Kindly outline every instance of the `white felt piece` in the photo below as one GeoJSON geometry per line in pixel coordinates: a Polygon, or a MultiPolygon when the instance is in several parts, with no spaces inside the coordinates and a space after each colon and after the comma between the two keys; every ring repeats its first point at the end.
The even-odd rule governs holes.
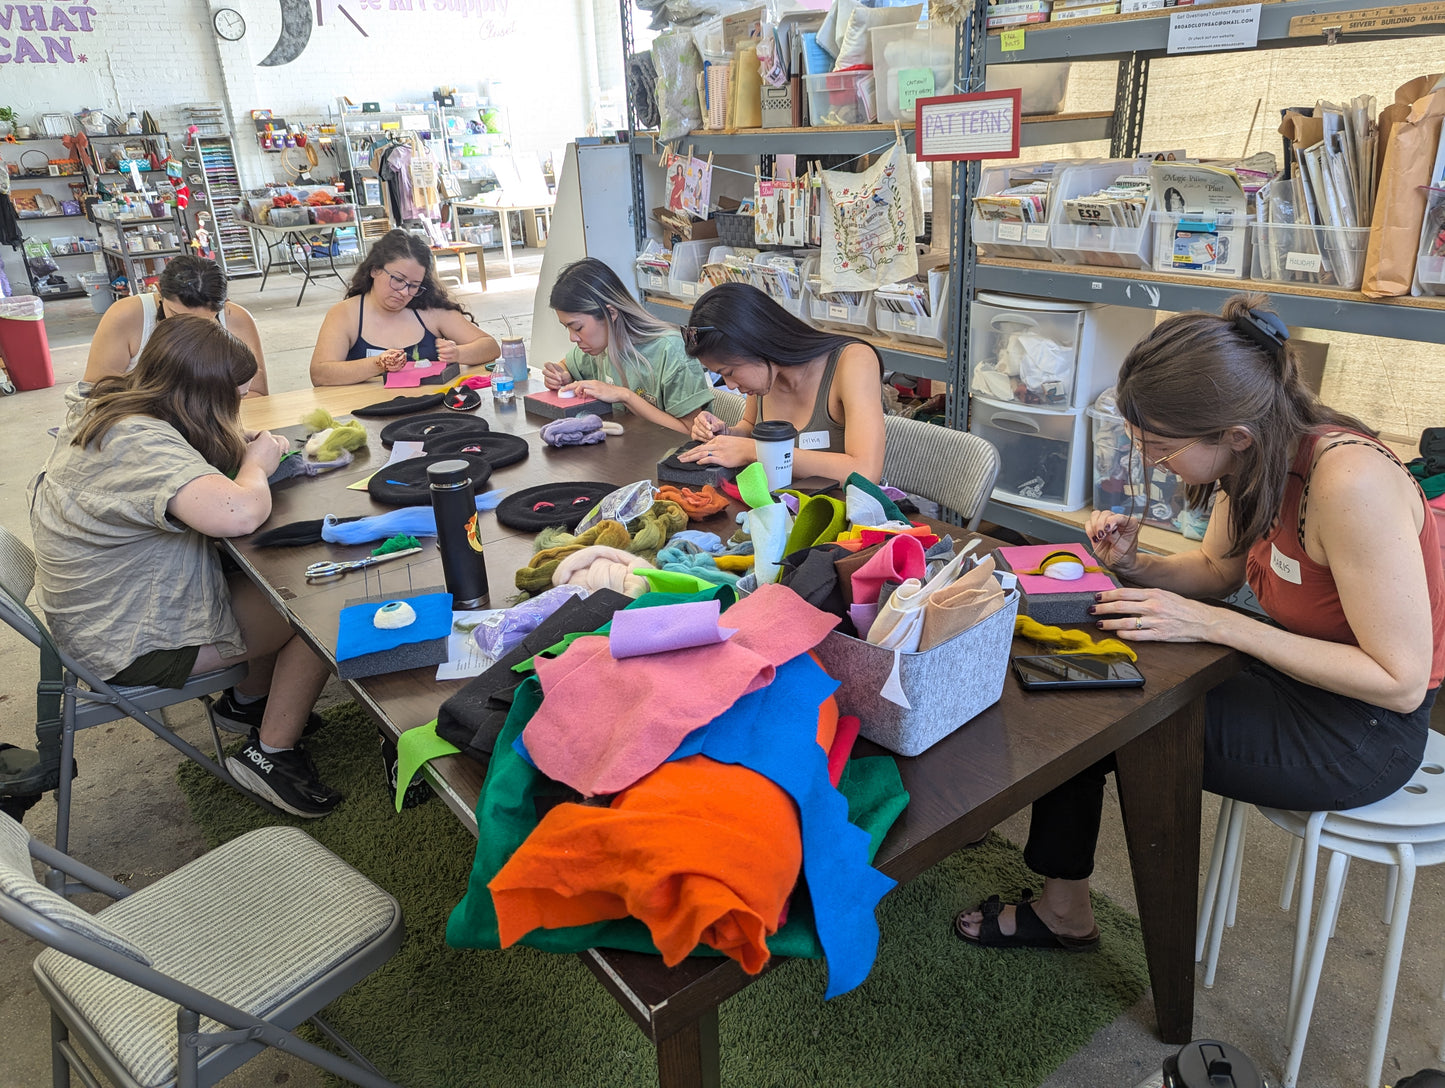
{"type": "Polygon", "coordinates": [[[571,399],[576,397],[576,391],[564,389],[558,391],[557,396],[561,399],[571,399]]]}
{"type": "Polygon", "coordinates": [[[1046,565],[1043,571],[1045,577],[1062,581],[1072,581],[1080,579],[1085,572],[1083,564],[1077,561],[1059,560],[1046,565]]]}
{"type": "Polygon", "coordinates": [[[333,432],[334,428],[328,428],[311,435],[307,440],[304,447],[304,452],[306,456],[314,458],[320,448],[331,435],[333,432]]]}
{"type": "Polygon", "coordinates": [[[883,506],[876,498],[854,485],[848,485],[846,489],[846,509],[847,517],[851,525],[877,527],[887,519],[883,506]]]}
{"type": "Polygon", "coordinates": [[[625,430],[622,424],[611,421],[603,421],[601,426],[604,433],[610,436],[619,436],[624,434],[625,430]]]}

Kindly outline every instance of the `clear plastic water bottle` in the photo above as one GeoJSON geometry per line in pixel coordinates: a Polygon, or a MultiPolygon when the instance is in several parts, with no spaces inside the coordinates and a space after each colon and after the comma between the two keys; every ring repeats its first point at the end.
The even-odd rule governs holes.
{"type": "Polygon", "coordinates": [[[511,401],[514,396],[515,382],[504,364],[500,364],[492,371],[491,384],[494,399],[498,401],[511,401]]]}

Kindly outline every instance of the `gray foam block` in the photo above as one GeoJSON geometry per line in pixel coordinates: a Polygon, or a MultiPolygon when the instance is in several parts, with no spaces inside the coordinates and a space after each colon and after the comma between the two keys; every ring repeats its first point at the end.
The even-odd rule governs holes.
{"type": "MultiPolygon", "coordinates": [[[[440,665],[448,660],[448,637],[405,644],[393,650],[363,655],[337,662],[337,676],[342,679],[355,679],[424,667],[440,665]]],[[[431,587],[390,594],[346,600],[345,607],[363,604],[405,600],[411,597],[432,593],[447,592],[441,587],[431,587]]]]}
{"type": "MultiPolygon", "coordinates": [[[[1068,625],[1091,625],[1095,620],[1087,611],[1094,603],[1094,592],[1062,592],[1030,595],[1022,592],[1019,612],[1042,624],[1053,626],[1068,625]]],[[[1005,570],[1010,569],[1003,556],[995,553],[998,568],[1005,570]]],[[[1110,575],[1110,579],[1118,588],[1119,582],[1110,575]]]]}

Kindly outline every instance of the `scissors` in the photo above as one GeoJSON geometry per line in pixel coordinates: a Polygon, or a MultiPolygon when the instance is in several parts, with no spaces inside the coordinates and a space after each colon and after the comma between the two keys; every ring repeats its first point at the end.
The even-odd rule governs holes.
{"type": "Polygon", "coordinates": [[[361,569],[399,558],[419,553],[422,548],[412,548],[379,556],[369,556],[355,561],[329,561],[314,563],[306,568],[305,575],[308,582],[321,581],[340,576],[350,571],[361,569]]]}

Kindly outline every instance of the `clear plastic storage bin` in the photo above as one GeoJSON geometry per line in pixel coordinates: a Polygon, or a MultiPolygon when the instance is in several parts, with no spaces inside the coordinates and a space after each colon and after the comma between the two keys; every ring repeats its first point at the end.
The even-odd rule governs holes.
{"type": "Polygon", "coordinates": [[[947,316],[946,302],[937,313],[929,316],[899,313],[880,307],[875,307],[875,322],[879,333],[900,341],[946,348],[947,316]]]}
{"type": "Polygon", "coordinates": [[[1151,215],[1154,231],[1154,269],[1158,271],[1221,278],[1244,278],[1250,270],[1250,231],[1252,216],[1217,216],[1155,210],[1151,215]]]}
{"type": "Polygon", "coordinates": [[[954,72],[955,28],[940,22],[923,22],[880,27],[870,30],[873,67],[876,83],[878,121],[883,122],[914,120],[915,109],[902,110],[899,77],[900,72],[928,69],[932,73],[933,89],[923,96],[953,94],[954,72]]]}
{"type": "Polygon", "coordinates": [[[670,296],[668,277],[658,272],[638,266],[634,266],[636,283],[641,290],[657,295],[665,295],[670,296]]]}
{"type": "Polygon", "coordinates": [[[1251,278],[1276,283],[1334,286],[1354,290],[1359,288],[1363,280],[1365,259],[1371,228],[1319,227],[1308,225],[1256,222],[1252,227],[1251,278]]]}
{"type": "Polygon", "coordinates": [[[1146,524],[1182,534],[1191,539],[1202,539],[1209,514],[1187,509],[1185,483],[1166,468],[1145,466],[1138,451],[1133,451],[1125,422],[1117,412],[1112,389],[1101,395],[1095,405],[1085,410],[1091,422],[1093,461],[1092,468],[1093,508],[1139,518],[1146,524]]]}
{"type": "Polygon", "coordinates": [[[1112,160],[1102,163],[1079,164],[1061,169],[1054,188],[1049,240],[1055,259],[1074,264],[1146,269],[1150,267],[1153,248],[1153,233],[1150,216],[1154,210],[1152,197],[1146,205],[1140,226],[1131,228],[1102,224],[1086,225],[1067,222],[1064,211],[1064,201],[1095,193],[1108,186],[1118,177],[1139,172],[1139,165],[1131,160],[1112,160]]]}
{"type": "Polygon", "coordinates": [[[830,126],[864,124],[873,121],[876,110],[876,96],[873,72],[869,68],[802,76],[808,103],[810,126],[830,126]]]}
{"type": "Polygon", "coordinates": [[[1433,295],[1445,295],[1445,257],[1427,254],[1418,257],[1416,276],[1424,294],[1433,295]]]}
{"type": "Polygon", "coordinates": [[[732,251],[728,248],[719,246],[716,239],[682,241],[673,247],[673,255],[668,284],[668,292],[672,297],[691,303],[708,288],[699,282],[703,265],[709,262],[710,254],[720,248],[724,253],[732,251]]]}
{"type": "Polygon", "coordinates": [[[874,294],[870,291],[862,293],[863,300],[859,303],[850,303],[819,291],[820,280],[815,276],[808,278],[807,309],[805,319],[815,326],[857,334],[872,334],[876,332],[874,316],[874,294]]]}
{"type": "Polygon", "coordinates": [[[788,273],[769,264],[765,259],[760,258],[753,261],[753,283],[790,314],[804,321],[809,321],[807,283],[809,276],[816,276],[818,257],[810,256],[800,260],[797,272],[788,273]]]}
{"type": "Polygon", "coordinates": [[[1063,413],[1019,405],[1006,406],[971,397],[968,430],[991,441],[1000,452],[1000,469],[992,494],[994,500],[1017,506],[1068,511],[1084,507],[1090,462],[1087,450],[1087,419],[1083,410],[1063,413]]]}
{"type": "Polygon", "coordinates": [[[1103,389],[1114,384],[1120,364],[1130,348],[1152,328],[1154,316],[1150,310],[1028,298],[981,292],[971,306],[967,386],[969,394],[1003,404],[1019,403],[1057,412],[1087,407],[1103,389]]]}
{"type": "MultiPolygon", "coordinates": [[[[1027,223],[985,219],[971,205],[970,238],[984,256],[990,256],[1048,261],[1057,260],[1050,243],[1051,236],[1048,218],[1052,215],[1054,198],[1051,191],[1044,221],[1037,223],[1027,223]]],[[[991,195],[1006,188],[1011,172],[1008,166],[985,166],[981,169],[978,195],[991,195]]]]}

